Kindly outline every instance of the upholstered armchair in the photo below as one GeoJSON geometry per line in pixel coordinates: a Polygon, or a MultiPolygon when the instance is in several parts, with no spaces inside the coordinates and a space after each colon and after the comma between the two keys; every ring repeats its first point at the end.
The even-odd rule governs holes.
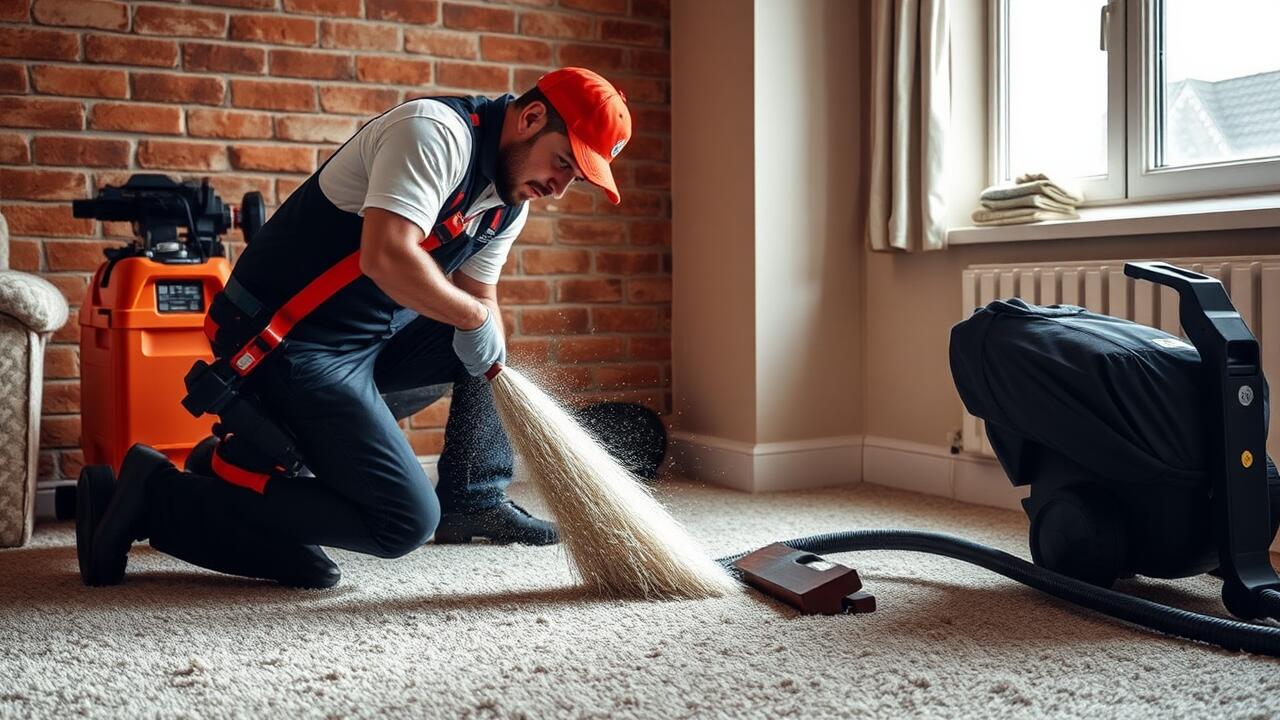
{"type": "Polygon", "coordinates": [[[61,293],[49,282],[33,274],[9,270],[9,236],[7,223],[0,213],[0,548],[24,545],[33,531],[42,390],[44,349],[50,335],[68,320],[68,305],[61,293]]]}

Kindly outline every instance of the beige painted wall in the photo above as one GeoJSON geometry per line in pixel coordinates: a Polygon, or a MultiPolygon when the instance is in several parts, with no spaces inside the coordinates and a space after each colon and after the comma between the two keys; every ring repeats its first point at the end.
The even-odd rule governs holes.
{"type": "Polygon", "coordinates": [[[861,434],[861,251],[855,238],[860,223],[861,47],[849,34],[858,27],[859,4],[841,0],[686,0],[672,5],[673,403],[676,429],[751,444],[861,434]]]}
{"type": "Polygon", "coordinates": [[[673,422],[675,427],[730,440],[753,443],[756,436],[755,361],[755,236],[754,197],[753,4],[745,0],[682,0],[671,4],[672,109],[672,360],[673,422]]]}

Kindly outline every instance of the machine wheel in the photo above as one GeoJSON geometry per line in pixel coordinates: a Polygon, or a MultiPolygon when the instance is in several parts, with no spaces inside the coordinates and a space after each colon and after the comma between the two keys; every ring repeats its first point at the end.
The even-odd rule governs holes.
{"type": "Polygon", "coordinates": [[[1123,525],[1115,507],[1115,501],[1104,492],[1090,487],[1075,486],[1057,490],[1040,502],[1031,520],[1030,533],[1030,546],[1034,562],[1041,566],[1104,588],[1110,587],[1124,571],[1127,559],[1128,544],[1123,525]]]}
{"type": "Polygon", "coordinates": [[[246,192],[242,199],[240,209],[240,223],[244,240],[247,245],[265,222],[265,205],[262,194],[257,191],[246,192]]]}

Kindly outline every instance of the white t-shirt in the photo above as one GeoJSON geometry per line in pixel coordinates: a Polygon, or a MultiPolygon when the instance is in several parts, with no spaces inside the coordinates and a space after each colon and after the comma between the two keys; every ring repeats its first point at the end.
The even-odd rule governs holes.
{"type": "MultiPolygon", "coordinates": [[[[374,207],[393,212],[417,224],[426,235],[432,231],[436,217],[454,189],[462,182],[471,156],[473,139],[470,129],[458,113],[444,104],[427,98],[406,102],[371,121],[331,158],[318,177],[321,191],[338,209],[363,216],[366,208],[374,207]]],[[[496,285],[511,246],[525,225],[528,211],[527,203],[521,205],[519,217],[460,267],[471,279],[496,285]]],[[[502,203],[492,182],[464,212],[468,234],[475,235],[483,212],[502,203]]]]}

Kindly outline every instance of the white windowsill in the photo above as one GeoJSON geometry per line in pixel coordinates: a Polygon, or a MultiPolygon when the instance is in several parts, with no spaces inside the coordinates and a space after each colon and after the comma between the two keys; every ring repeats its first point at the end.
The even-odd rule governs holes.
{"type": "Polygon", "coordinates": [[[1254,228],[1280,227],[1280,192],[1259,195],[1166,201],[1080,208],[1078,220],[1040,222],[1031,224],[985,227],[961,227],[948,230],[948,244],[954,245],[1156,234],[1254,228]]]}

